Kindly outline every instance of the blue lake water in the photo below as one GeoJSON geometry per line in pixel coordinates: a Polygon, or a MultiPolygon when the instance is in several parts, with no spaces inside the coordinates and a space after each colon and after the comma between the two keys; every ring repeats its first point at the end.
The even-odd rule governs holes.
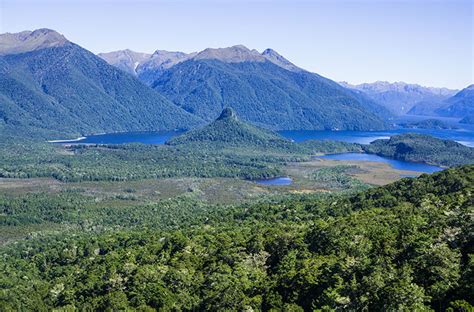
{"type": "MultiPolygon", "coordinates": [[[[311,139],[320,140],[333,140],[353,143],[368,144],[377,139],[387,139],[391,136],[398,134],[412,132],[420,133],[430,135],[438,138],[454,140],[464,145],[474,147],[474,127],[471,131],[466,125],[465,128],[448,130],[420,129],[400,129],[381,131],[340,131],[318,130],[305,130],[281,131],[278,133],[287,138],[299,142],[311,139]]],[[[172,137],[181,134],[181,131],[167,131],[165,132],[131,132],[106,134],[89,136],[80,140],[66,140],[56,143],[67,144],[71,143],[78,144],[117,144],[132,143],[157,144],[163,144],[172,137]]]]}
{"type": "Polygon", "coordinates": [[[67,144],[119,144],[132,143],[155,144],[164,144],[166,141],[175,136],[183,133],[183,131],[160,131],[156,132],[130,132],[116,133],[104,134],[92,135],[81,139],[75,140],[63,140],[52,143],[67,144]]]}
{"type": "Polygon", "coordinates": [[[406,170],[427,173],[431,173],[443,170],[442,168],[435,166],[419,163],[410,162],[402,161],[380,156],[371,154],[359,153],[342,153],[340,154],[333,154],[316,157],[318,158],[336,160],[351,160],[360,161],[381,162],[389,164],[394,168],[400,170],[406,170]]]}
{"type": "Polygon", "coordinates": [[[387,139],[394,135],[406,133],[417,133],[429,135],[442,139],[448,139],[456,141],[467,146],[474,147],[474,130],[464,129],[437,130],[433,129],[398,129],[382,131],[345,131],[313,130],[283,131],[278,132],[285,137],[293,140],[299,142],[311,139],[318,140],[331,140],[347,142],[351,143],[368,144],[377,139],[387,139]]]}
{"type": "Polygon", "coordinates": [[[275,185],[280,186],[291,185],[292,183],[292,179],[289,177],[275,177],[277,178],[266,179],[254,180],[257,184],[266,185],[275,185]]]}

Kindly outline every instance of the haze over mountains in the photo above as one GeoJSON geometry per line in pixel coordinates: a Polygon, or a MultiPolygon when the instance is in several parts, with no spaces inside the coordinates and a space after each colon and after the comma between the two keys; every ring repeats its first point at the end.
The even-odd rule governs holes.
{"type": "Polygon", "coordinates": [[[18,33],[6,33],[1,35],[0,40],[0,55],[4,55],[11,54],[29,52],[42,49],[63,46],[69,44],[68,40],[62,35],[48,29],[40,29],[33,31],[25,31],[18,33]]]}
{"type": "Polygon", "coordinates": [[[442,101],[428,101],[415,105],[410,111],[411,114],[420,115],[431,115],[447,117],[469,118],[474,115],[474,85],[471,85],[458,92],[453,96],[446,99],[442,101]]]}
{"type": "Polygon", "coordinates": [[[409,84],[402,82],[396,82],[392,83],[384,81],[378,81],[373,83],[365,83],[357,85],[353,85],[346,82],[340,82],[341,86],[363,92],[375,101],[390,110],[393,114],[400,115],[407,114],[412,108],[412,107],[424,102],[439,102],[455,94],[458,91],[445,88],[426,87],[415,84],[409,84]]]}

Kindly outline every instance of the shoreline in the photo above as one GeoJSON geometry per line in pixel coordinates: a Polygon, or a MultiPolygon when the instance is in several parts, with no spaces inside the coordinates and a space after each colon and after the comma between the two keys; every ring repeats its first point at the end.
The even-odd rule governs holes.
{"type": "Polygon", "coordinates": [[[69,139],[55,140],[49,140],[46,142],[51,143],[66,143],[80,141],[86,139],[86,137],[80,137],[75,139],[71,139],[67,140],[69,139]]]}

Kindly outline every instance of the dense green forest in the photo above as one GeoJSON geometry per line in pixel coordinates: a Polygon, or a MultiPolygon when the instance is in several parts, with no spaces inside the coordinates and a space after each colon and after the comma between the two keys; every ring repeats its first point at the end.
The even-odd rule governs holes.
{"type": "Polygon", "coordinates": [[[294,151],[298,150],[299,146],[286,139],[275,132],[254,126],[248,123],[240,121],[232,108],[226,108],[216,120],[202,128],[194,129],[189,131],[166,142],[167,145],[189,146],[195,144],[201,145],[206,144],[212,145],[211,149],[223,146],[228,146],[243,148],[255,147],[255,148],[275,150],[294,151]]]}
{"type": "Polygon", "coordinates": [[[281,174],[281,166],[287,162],[308,160],[311,154],[331,151],[355,151],[360,150],[359,146],[347,143],[314,141],[292,147],[286,146],[283,150],[279,148],[258,149],[253,146],[237,148],[232,148],[225,146],[218,148],[212,145],[188,146],[163,146],[139,144],[109,145],[74,145],[67,147],[25,140],[17,142],[0,143],[0,177],[13,178],[50,177],[63,181],[95,181],[104,180],[115,181],[132,180],[148,178],[183,177],[187,176],[200,177],[233,177],[249,179],[274,177],[281,174]]]}
{"type": "Polygon", "coordinates": [[[402,160],[416,162],[420,162],[447,167],[465,164],[470,164],[474,163],[474,148],[468,147],[451,140],[445,140],[439,139],[426,135],[411,133],[393,136],[389,139],[380,139],[373,142],[369,145],[362,146],[366,152],[402,160]]]}
{"type": "Polygon", "coordinates": [[[81,199],[76,194],[36,195],[21,195],[16,199],[0,200],[3,222],[11,228],[30,222],[78,223],[77,231],[70,229],[69,234],[45,235],[1,247],[0,276],[0,305],[4,311],[29,310],[142,310],[264,310],[308,311],[313,310],[426,311],[430,310],[472,311],[474,300],[473,208],[474,166],[463,166],[414,179],[404,179],[390,185],[348,195],[326,194],[276,199],[238,206],[203,206],[186,199],[164,202],[125,213],[96,209],[87,211],[88,199],[81,199]],[[112,228],[114,222],[121,223],[121,227],[112,228]]]}

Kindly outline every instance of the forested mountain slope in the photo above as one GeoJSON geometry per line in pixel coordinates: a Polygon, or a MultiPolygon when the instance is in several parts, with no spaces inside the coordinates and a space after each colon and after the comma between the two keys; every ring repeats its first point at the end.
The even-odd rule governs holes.
{"type": "Polygon", "coordinates": [[[244,47],[232,47],[225,49],[216,49],[219,51],[203,51],[192,58],[173,66],[162,73],[152,86],[166,97],[187,111],[207,121],[212,121],[218,116],[224,107],[232,107],[244,121],[274,129],[344,129],[357,130],[382,129],[386,127],[382,117],[387,117],[391,114],[387,110],[366,97],[344,88],[332,81],[315,74],[304,71],[290,71],[271,62],[257,52],[248,50],[244,47]]]}
{"type": "MultiPolygon", "coordinates": [[[[20,53],[10,53],[17,51],[11,47],[0,46],[0,52],[5,52],[0,57],[0,121],[7,127],[33,135],[66,136],[105,132],[172,129],[193,127],[201,123],[201,119],[181,109],[135,78],[115,68],[93,54],[66,39],[54,46],[50,42],[59,36],[56,32],[49,30],[30,32],[31,40],[21,40],[14,43],[21,48],[20,53]],[[48,37],[48,45],[33,45],[30,41],[37,42],[37,36],[48,37]],[[27,44],[27,49],[21,46],[27,44]]],[[[2,36],[1,42],[6,40],[2,36]]]]}

